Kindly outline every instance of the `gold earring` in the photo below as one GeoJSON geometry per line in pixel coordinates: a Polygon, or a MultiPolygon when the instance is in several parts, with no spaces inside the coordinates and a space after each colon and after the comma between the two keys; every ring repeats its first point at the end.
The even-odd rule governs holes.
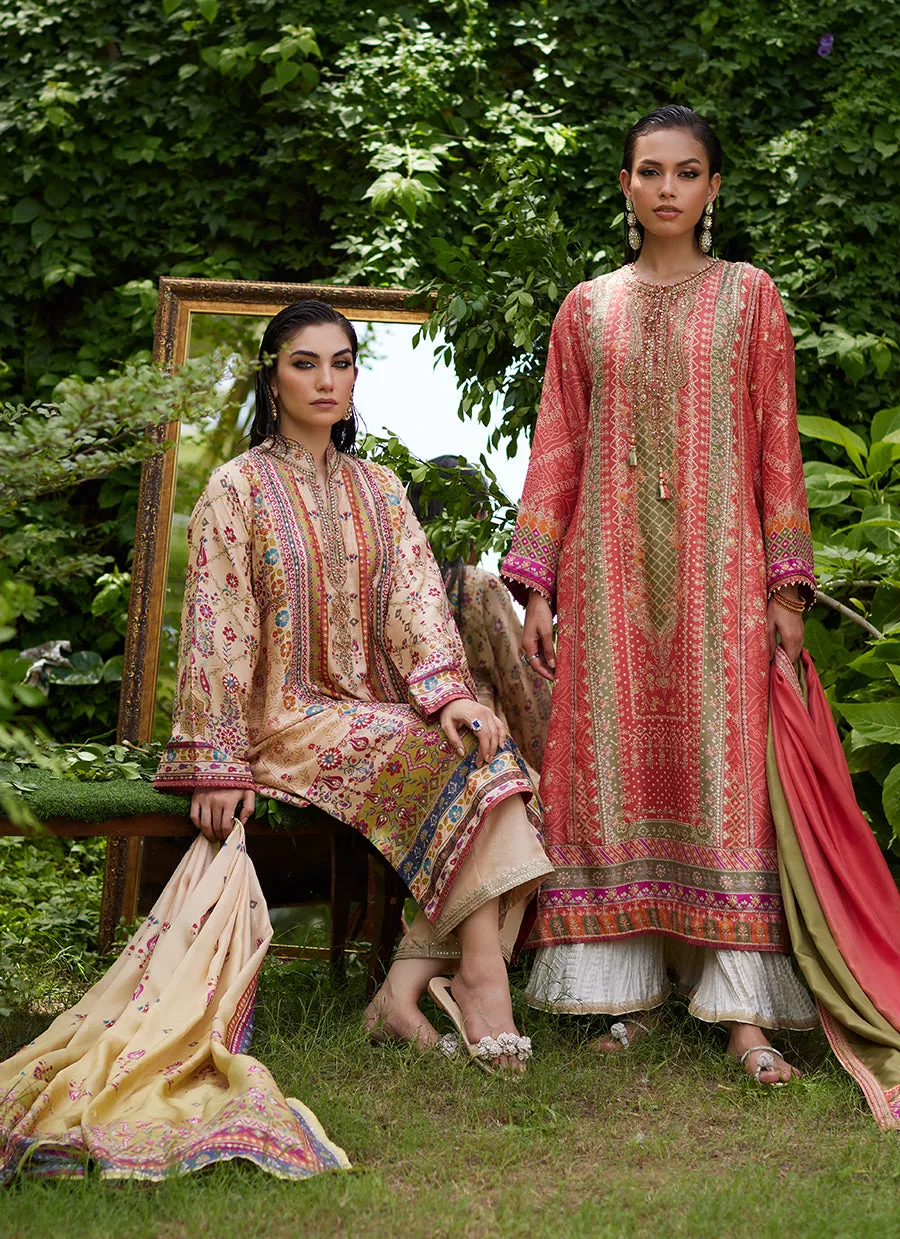
{"type": "Polygon", "coordinates": [[[353,389],[351,389],[351,396],[345,413],[342,420],[346,420],[348,421],[352,419],[354,411],[353,402],[353,389]]]}
{"type": "Polygon", "coordinates": [[[705,207],[702,218],[702,229],[699,244],[701,251],[705,254],[709,254],[712,249],[713,242],[712,229],[713,216],[714,208],[713,201],[708,201],[705,207]]]}
{"type": "Polygon", "coordinates": [[[627,231],[627,240],[632,251],[636,253],[640,250],[642,242],[642,238],[637,226],[637,222],[633,207],[631,200],[626,198],[625,206],[627,231]]]}

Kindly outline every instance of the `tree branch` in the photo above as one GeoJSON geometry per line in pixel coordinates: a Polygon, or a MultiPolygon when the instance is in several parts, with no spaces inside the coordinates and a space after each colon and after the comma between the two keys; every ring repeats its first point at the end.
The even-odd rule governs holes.
{"type": "Polygon", "coordinates": [[[856,623],[877,639],[883,639],[885,634],[880,631],[867,620],[845,605],[821,591],[816,591],[816,601],[827,606],[856,623]]]}

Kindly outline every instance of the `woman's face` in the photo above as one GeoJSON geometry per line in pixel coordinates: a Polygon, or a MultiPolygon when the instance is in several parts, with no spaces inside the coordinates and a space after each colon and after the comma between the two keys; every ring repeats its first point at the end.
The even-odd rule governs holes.
{"type": "Polygon", "coordinates": [[[279,431],[287,437],[330,427],[344,417],[349,408],[357,372],[349,339],[339,325],[330,322],[305,326],[286,342],[279,353],[271,385],[279,410],[279,431]]]}
{"type": "Polygon", "coordinates": [[[647,232],[662,239],[676,237],[692,232],[699,221],[706,203],[714,199],[719,191],[720,177],[718,173],[710,177],[708,156],[702,143],[685,129],[660,129],[638,138],[635,147],[632,172],[622,169],[620,180],[624,193],[632,201],[635,215],[647,232]]]}

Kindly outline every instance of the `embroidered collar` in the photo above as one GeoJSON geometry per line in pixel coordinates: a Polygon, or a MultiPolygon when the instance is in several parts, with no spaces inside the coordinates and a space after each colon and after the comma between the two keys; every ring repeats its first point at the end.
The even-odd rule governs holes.
{"type": "MultiPolygon", "coordinates": [[[[315,460],[311,452],[305,445],[277,433],[265,442],[270,452],[280,459],[290,462],[307,481],[317,482],[317,472],[315,460]]],[[[326,465],[327,475],[330,481],[342,465],[342,455],[330,440],[326,452],[326,465]]]]}
{"type": "Polygon", "coordinates": [[[721,265],[722,259],[712,259],[704,268],[676,282],[667,284],[657,283],[643,279],[635,272],[632,264],[626,264],[622,269],[631,284],[652,294],[662,292],[676,292],[693,285],[721,265]]]}

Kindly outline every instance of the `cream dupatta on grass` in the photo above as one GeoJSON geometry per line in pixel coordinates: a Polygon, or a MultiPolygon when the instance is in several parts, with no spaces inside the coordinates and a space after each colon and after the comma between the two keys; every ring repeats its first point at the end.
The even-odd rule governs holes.
{"type": "Polygon", "coordinates": [[[345,1153],[327,1137],[313,1114],[297,1100],[284,1097],[267,1068],[246,1053],[251,1037],[258,974],[272,935],[266,904],[246,848],[243,828],[238,825],[219,849],[198,835],[150,914],[115,963],[76,1006],[60,1015],[45,1033],[0,1066],[0,1183],[21,1172],[44,1176],[78,1176],[92,1163],[102,1178],[156,1180],[197,1170],[216,1161],[244,1158],[280,1178],[305,1178],[323,1171],[350,1168],[345,1153]]]}

